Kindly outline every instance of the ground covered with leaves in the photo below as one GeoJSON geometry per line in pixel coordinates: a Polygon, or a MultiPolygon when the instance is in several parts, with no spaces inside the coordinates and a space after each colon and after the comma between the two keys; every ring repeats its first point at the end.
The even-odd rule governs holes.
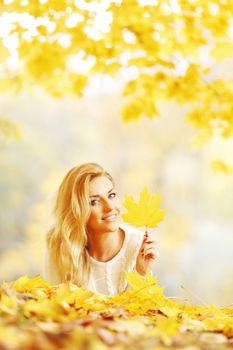
{"type": "Polygon", "coordinates": [[[114,297],[107,297],[101,294],[95,294],[71,284],[63,284],[52,286],[38,276],[31,279],[24,276],[13,282],[3,283],[0,289],[0,350],[10,350],[77,349],[105,350],[110,349],[154,349],[163,350],[167,349],[194,350],[202,349],[211,350],[233,349],[233,309],[220,309],[210,305],[205,307],[185,305],[180,305],[164,296],[163,289],[159,287],[154,277],[149,275],[144,279],[137,274],[127,273],[127,279],[133,289],[114,297]]]}

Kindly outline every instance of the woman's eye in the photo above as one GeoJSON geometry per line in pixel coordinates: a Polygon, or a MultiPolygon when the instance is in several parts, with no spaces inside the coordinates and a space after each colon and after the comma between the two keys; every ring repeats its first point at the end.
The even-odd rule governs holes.
{"type": "Polygon", "coordinates": [[[93,206],[99,203],[99,201],[95,199],[96,200],[93,200],[89,203],[93,206]]]}
{"type": "Polygon", "coordinates": [[[116,193],[114,192],[113,192],[108,196],[111,198],[115,198],[116,197],[116,193]]]}

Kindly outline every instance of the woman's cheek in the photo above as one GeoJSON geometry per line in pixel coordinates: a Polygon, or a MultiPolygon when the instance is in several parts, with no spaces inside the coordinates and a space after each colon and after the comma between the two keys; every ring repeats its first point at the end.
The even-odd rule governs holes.
{"type": "Polygon", "coordinates": [[[119,212],[121,213],[124,209],[123,203],[119,200],[118,209],[119,207],[119,212]]]}

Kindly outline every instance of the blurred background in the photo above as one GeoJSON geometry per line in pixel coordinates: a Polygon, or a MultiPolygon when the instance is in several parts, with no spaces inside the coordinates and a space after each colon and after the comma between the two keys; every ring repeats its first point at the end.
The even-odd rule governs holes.
{"type": "Polygon", "coordinates": [[[20,94],[16,96],[5,95],[0,98],[1,107],[8,119],[16,124],[20,133],[20,139],[10,138],[1,138],[0,179],[1,188],[0,207],[0,231],[1,235],[0,270],[0,282],[14,280],[24,274],[32,277],[37,274],[43,274],[45,235],[53,221],[52,212],[57,189],[67,171],[73,166],[90,161],[99,163],[112,173],[116,181],[119,195],[123,201],[125,194],[133,194],[136,200],[145,185],[152,193],[157,192],[163,197],[162,205],[167,211],[164,222],[153,230],[160,250],[160,255],[154,271],[160,285],[165,287],[165,294],[169,296],[189,298],[193,303],[201,303],[192,295],[180,288],[182,284],[206,302],[222,306],[232,303],[233,281],[232,277],[233,265],[233,232],[233,180],[231,175],[213,172],[210,163],[217,155],[228,162],[233,162],[233,141],[226,142],[217,137],[201,150],[193,151],[190,142],[193,132],[183,119],[183,110],[174,103],[160,104],[160,118],[156,120],[143,119],[140,123],[123,124],[119,114],[119,106],[123,103],[119,91],[109,91],[109,82],[104,86],[103,81],[99,92],[90,91],[88,95],[80,99],[64,98],[57,100],[42,94],[37,96],[20,94]]]}
{"type": "MultiPolygon", "coordinates": [[[[162,208],[166,210],[165,219],[156,229],[152,230],[158,244],[160,256],[155,265],[154,273],[160,286],[164,287],[165,295],[178,298],[200,305],[211,304],[222,307],[232,304],[233,286],[233,175],[233,137],[223,138],[217,131],[210,141],[200,148],[193,147],[193,137],[197,132],[185,122],[187,107],[181,106],[174,101],[157,103],[159,119],[145,118],[127,123],[122,123],[121,110],[124,101],[122,95],[125,79],[120,73],[114,79],[104,75],[93,78],[82,98],[63,96],[54,98],[40,88],[30,92],[22,89],[15,94],[11,92],[3,92],[0,97],[0,282],[14,280],[25,274],[31,277],[39,274],[44,277],[44,262],[45,236],[53,221],[52,213],[57,189],[64,176],[70,168],[85,162],[98,162],[112,174],[116,181],[118,193],[123,202],[124,194],[133,195],[136,200],[146,185],[152,194],[158,192],[162,197],[162,208]],[[217,159],[227,164],[227,168],[213,162],[217,159]]],[[[233,63],[231,58],[215,65],[212,74],[232,79],[233,63]]]]}

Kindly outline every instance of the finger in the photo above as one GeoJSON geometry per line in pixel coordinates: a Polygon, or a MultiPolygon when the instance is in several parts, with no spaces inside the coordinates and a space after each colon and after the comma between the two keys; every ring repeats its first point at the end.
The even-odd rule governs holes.
{"type": "Polygon", "coordinates": [[[145,256],[144,257],[145,260],[157,260],[157,258],[158,258],[156,254],[152,253],[150,253],[145,256]]]}
{"type": "Polygon", "coordinates": [[[158,249],[156,245],[153,243],[146,243],[141,247],[140,252],[142,256],[145,256],[147,250],[148,252],[148,249],[152,249],[154,250],[156,255],[160,255],[158,253],[158,249]]]}
{"type": "Polygon", "coordinates": [[[156,243],[155,241],[154,241],[145,241],[144,244],[154,244],[155,247],[156,243]]]}
{"type": "Polygon", "coordinates": [[[154,236],[151,235],[147,236],[144,235],[144,240],[149,241],[155,241],[154,236]]]}
{"type": "Polygon", "coordinates": [[[144,246],[145,241],[146,239],[145,235],[144,235],[140,248],[140,252],[141,250],[144,246]]]}
{"type": "Polygon", "coordinates": [[[153,242],[145,242],[143,249],[144,248],[148,248],[155,247],[153,248],[157,249],[157,247],[155,243],[153,242]]]}
{"type": "Polygon", "coordinates": [[[151,246],[150,247],[146,247],[144,250],[145,255],[147,252],[151,252],[152,251],[156,253],[156,251],[155,247],[151,246]]]}
{"type": "Polygon", "coordinates": [[[145,257],[145,253],[144,250],[142,250],[141,249],[140,254],[143,259],[145,257]]]}
{"type": "Polygon", "coordinates": [[[151,254],[157,257],[157,254],[155,253],[157,253],[155,249],[153,247],[151,248],[145,249],[144,254],[145,257],[149,257],[147,256],[151,254]]]}
{"type": "MultiPolygon", "coordinates": [[[[144,248],[140,249],[140,254],[143,258],[144,257],[147,255],[148,249],[147,247],[142,247],[144,248]]],[[[152,249],[154,248],[149,248],[152,249]]]]}
{"type": "Polygon", "coordinates": [[[144,254],[147,250],[148,252],[148,249],[153,249],[153,250],[158,258],[160,256],[158,247],[156,245],[152,244],[146,244],[144,250],[144,254]]]}
{"type": "Polygon", "coordinates": [[[156,260],[157,259],[157,255],[153,252],[148,252],[144,255],[144,259],[146,260],[150,259],[149,260],[151,259],[156,260]]]}
{"type": "Polygon", "coordinates": [[[155,236],[150,235],[148,236],[144,236],[144,239],[147,241],[151,241],[155,242],[154,237],[155,236]]]}
{"type": "Polygon", "coordinates": [[[146,259],[155,260],[157,259],[157,256],[155,254],[151,253],[149,254],[145,257],[146,259]]]}

